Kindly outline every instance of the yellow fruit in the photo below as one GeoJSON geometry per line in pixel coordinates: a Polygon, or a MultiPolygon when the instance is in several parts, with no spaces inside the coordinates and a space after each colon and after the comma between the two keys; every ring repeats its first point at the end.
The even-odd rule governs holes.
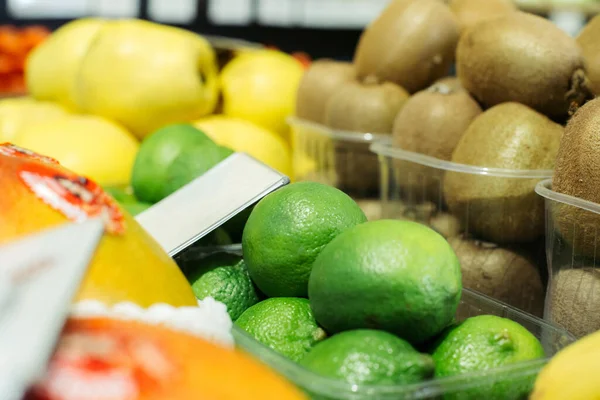
{"type": "Polygon", "coordinates": [[[58,104],[44,101],[37,101],[30,97],[20,97],[7,99],[0,101],[0,143],[7,142],[12,142],[19,132],[26,126],[34,123],[45,122],[65,116],[69,113],[58,104]]]}
{"type": "Polygon", "coordinates": [[[91,43],[106,21],[98,18],[83,18],[66,24],[57,30],[46,40],[32,51],[28,57],[25,69],[25,78],[28,91],[35,99],[54,101],[70,109],[76,109],[74,94],[77,84],[77,76],[80,65],[91,43]]]}
{"type": "Polygon", "coordinates": [[[218,115],[209,117],[195,121],[193,125],[204,132],[214,141],[218,144],[232,149],[237,152],[244,152],[286,175],[292,176],[290,149],[283,139],[277,134],[248,121],[237,118],[218,115]]]}
{"type": "Polygon", "coordinates": [[[56,159],[67,168],[93,179],[103,186],[124,185],[129,184],[132,168],[139,144],[135,137],[122,127],[113,122],[97,116],[73,115],[43,123],[37,123],[26,126],[14,140],[14,144],[47,155],[56,159]]]}
{"type": "Polygon", "coordinates": [[[221,74],[220,81],[222,89],[223,103],[223,113],[229,116],[245,119],[278,133],[287,139],[288,133],[286,118],[294,113],[297,89],[304,72],[302,65],[293,57],[281,52],[270,50],[257,50],[243,53],[227,64],[221,74]]]}
{"type": "Polygon", "coordinates": [[[600,398],[600,381],[597,377],[597,373],[600,369],[600,332],[596,332],[583,338],[559,352],[543,369],[537,378],[531,400],[588,400],[600,398]]]}
{"type": "Polygon", "coordinates": [[[110,23],[97,35],[81,65],[78,78],[77,104],[82,111],[111,119],[120,123],[140,138],[168,124],[196,119],[213,112],[218,99],[218,80],[216,58],[214,51],[208,42],[200,36],[185,30],[140,20],[118,20],[110,23]]]}

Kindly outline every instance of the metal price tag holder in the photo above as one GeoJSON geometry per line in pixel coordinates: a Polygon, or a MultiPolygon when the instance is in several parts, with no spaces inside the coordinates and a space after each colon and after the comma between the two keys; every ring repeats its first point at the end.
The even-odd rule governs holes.
{"type": "Polygon", "coordinates": [[[268,194],[290,183],[289,178],[244,153],[234,153],[204,174],[174,193],[135,217],[143,228],[150,233],[170,256],[174,256],[189,247],[212,231],[268,194]]]}
{"type": "Polygon", "coordinates": [[[43,376],[69,313],[70,306],[84,276],[104,230],[104,223],[99,219],[94,219],[78,224],[70,223],[0,246],[0,400],[21,400],[30,386],[43,376]]]}

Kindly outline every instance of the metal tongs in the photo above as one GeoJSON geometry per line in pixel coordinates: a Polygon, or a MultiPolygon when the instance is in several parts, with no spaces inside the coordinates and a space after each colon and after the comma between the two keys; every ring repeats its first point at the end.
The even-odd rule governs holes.
{"type": "Polygon", "coordinates": [[[56,345],[57,340],[68,316],[70,305],[78,289],[104,230],[103,222],[99,218],[78,224],[72,223],[29,236],[23,239],[0,246],[0,400],[21,400],[29,387],[42,377],[56,345]]]}

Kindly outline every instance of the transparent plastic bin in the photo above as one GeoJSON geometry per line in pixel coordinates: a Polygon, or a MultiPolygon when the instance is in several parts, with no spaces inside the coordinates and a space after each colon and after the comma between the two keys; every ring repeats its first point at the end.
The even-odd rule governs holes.
{"type": "Polygon", "coordinates": [[[355,198],[367,198],[378,197],[379,185],[379,170],[377,158],[369,149],[369,145],[376,140],[384,138],[389,135],[340,131],[331,129],[325,126],[291,116],[288,120],[291,132],[294,178],[298,181],[315,181],[323,183],[339,188],[355,198]]]}
{"type": "Polygon", "coordinates": [[[549,273],[549,282],[545,310],[545,319],[563,327],[579,338],[600,329],[600,262],[600,204],[595,203],[553,191],[551,178],[538,183],[536,191],[546,202],[546,251],[549,273]]]}
{"type": "Polygon", "coordinates": [[[379,156],[381,179],[382,218],[395,219],[409,219],[429,225],[449,239],[463,263],[469,262],[489,265],[481,268],[481,278],[470,280],[464,273],[465,286],[474,289],[538,316],[543,314],[547,269],[545,263],[544,234],[545,230],[544,207],[543,199],[535,193],[535,186],[539,181],[552,176],[552,170],[515,170],[479,167],[455,163],[392,147],[389,139],[373,143],[370,149],[379,156]],[[525,273],[528,277],[528,282],[518,278],[525,273]],[[472,243],[477,243],[477,251],[472,250],[472,243]],[[466,243],[465,238],[478,240],[466,243]],[[491,249],[497,250],[491,255],[491,249]]]}
{"type": "Polygon", "coordinates": [[[357,399],[372,400],[443,399],[479,400],[483,398],[494,399],[499,397],[488,396],[491,390],[497,390],[501,387],[503,400],[521,400],[523,393],[513,384],[517,381],[532,385],[538,373],[552,355],[576,339],[563,329],[551,325],[538,318],[521,312],[509,306],[464,288],[462,298],[457,314],[457,320],[463,320],[472,316],[487,314],[495,315],[511,319],[521,324],[541,340],[548,358],[524,362],[486,371],[459,376],[433,380],[418,384],[391,386],[364,386],[352,385],[320,376],[287,359],[258,342],[234,325],[233,334],[237,346],[270,366],[306,392],[312,399],[343,400],[357,399]]]}

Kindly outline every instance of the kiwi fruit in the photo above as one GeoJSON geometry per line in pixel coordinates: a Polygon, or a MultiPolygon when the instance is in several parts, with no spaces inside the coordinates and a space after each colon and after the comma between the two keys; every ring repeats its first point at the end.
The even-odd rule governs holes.
{"type": "Polygon", "coordinates": [[[457,88],[442,82],[438,82],[426,89],[413,95],[404,105],[395,118],[392,132],[393,136],[393,145],[404,150],[423,154],[443,160],[450,160],[456,145],[470,124],[482,111],[476,101],[472,99],[468,92],[461,88],[457,88]]]}
{"type": "Polygon", "coordinates": [[[449,0],[449,7],[456,17],[462,32],[479,23],[516,11],[517,7],[512,0],[449,0]]]}
{"type": "Polygon", "coordinates": [[[600,94],[600,41],[597,39],[600,38],[600,15],[597,15],[583,28],[576,39],[582,50],[584,58],[586,62],[586,72],[590,82],[591,89],[596,95],[600,94]]]}
{"type": "Polygon", "coordinates": [[[313,62],[305,73],[301,81],[297,92],[296,109],[296,116],[300,118],[321,124],[325,122],[325,113],[326,105],[331,96],[344,84],[353,80],[355,75],[354,67],[348,62],[335,61],[330,59],[321,59],[313,62]]]}
{"type": "MultiPolygon", "coordinates": [[[[582,106],[568,122],[558,152],[552,185],[554,191],[596,203],[600,203],[600,98],[596,98],[582,106]]],[[[600,252],[600,244],[598,228],[600,224],[600,215],[571,205],[555,203],[553,210],[554,228],[559,232],[566,242],[570,244],[577,255],[593,257],[600,252]]]]}
{"type": "Polygon", "coordinates": [[[563,121],[570,112],[592,97],[585,71],[582,51],[574,39],[547,19],[534,15],[517,11],[508,15],[492,19],[484,23],[476,25],[462,34],[457,49],[457,74],[463,86],[482,104],[489,107],[505,102],[517,102],[528,106],[558,121],[563,121]]]}
{"type": "Polygon", "coordinates": [[[576,269],[564,269],[559,271],[554,278],[550,291],[549,301],[551,321],[562,326],[578,338],[585,336],[600,329],[600,314],[598,310],[600,306],[600,269],[587,267],[576,269]]]}
{"type": "MultiPolygon", "coordinates": [[[[447,171],[444,177],[443,194],[450,211],[464,222],[469,233],[480,239],[499,244],[514,242],[530,242],[543,235],[545,219],[543,199],[533,191],[539,179],[533,178],[523,178],[489,174],[484,175],[451,171],[447,171]]],[[[525,105],[509,102],[492,107],[475,118],[458,143],[452,155],[452,162],[474,166],[514,170],[552,170],[564,128],[525,105]]]]}
{"type": "Polygon", "coordinates": [[[439,83],[444,84],[452,89],[456,90],[460,89],[464,89],[464,88],[461,83],[459,78],[455,76],[447,76],[442,78],[441,78],[434,82],[434,84],[435,84],[439,83]]]}
{"type": "Polygon", "coordinates": [[[362,210],[366,216],[369,221],[374,220],[380,219],[382,211],[381,203],[379,199],[357,199],[356,202],[362,210]]]}
{"type": "Polygon", "coordinates": [[[462,223],[457,217],[449,213],[443,212],[439,212],[429,219],[429,226],[441,235],[446,239],[457,236],[463,232],[463,228],[462,223]]]}
{"type": "MultiPolygon", "coordinates": [[[[481,108],[462,87],[453,86],[442,82],[437,82],[428,88],[413,95],[404,105],[394,120],[393,133],[393,146],[405,150],[426,155],[443,160],[450,160],[455,146],[474,118],[482,112],[481,108]]],[[[415,202],[427,200],[441,203],[441,183],[444,170],[404,160],[394,160],[394,165],[397,171],[396,178],[403,197],[410,201],[415,202]]]]}
{"type": "Polygon", "coordinates": [[[427,87],[436,80],[447,75],[454,60],[455,49],[459,38],[459,27],[455,17],[446,4],[436,0],[393,0],[375,20],[365,29],[360,38],[355,52],[354,59],[357,75],[361,79],[371,75],[376,76],[381,80],[394,82],[412,93],[416,92],[427,87]]]}
{"type": "MultiPolygon", "coordinates": [[[[332,129],[340,131],[379,134],[391,134],[394,118],[409,97],[408,93],[401,87],[391,82],[380,82],[371,77],[362,82],[356,81],[344,83],[329,100],[326,107],[325,124],[332,129]]],[[[375,195],[379,188],[379,168],[377,156],[369,150],[370,143],[359,138],[355,140],[349,139],[334,140],[334,160],[338,187],[358,197],[375,195]]]]}
{"type": "Polygon", "coordinates": [[[452,246],[460,262],[461,266],[463,287],[477,291],[537,316],[543,316],[545,295],[541,277],[537,267],[529,258],[512,249],[501,247],[495,244],[466,238],[458,236],[448,239],[448,243],[452,246]]]}

